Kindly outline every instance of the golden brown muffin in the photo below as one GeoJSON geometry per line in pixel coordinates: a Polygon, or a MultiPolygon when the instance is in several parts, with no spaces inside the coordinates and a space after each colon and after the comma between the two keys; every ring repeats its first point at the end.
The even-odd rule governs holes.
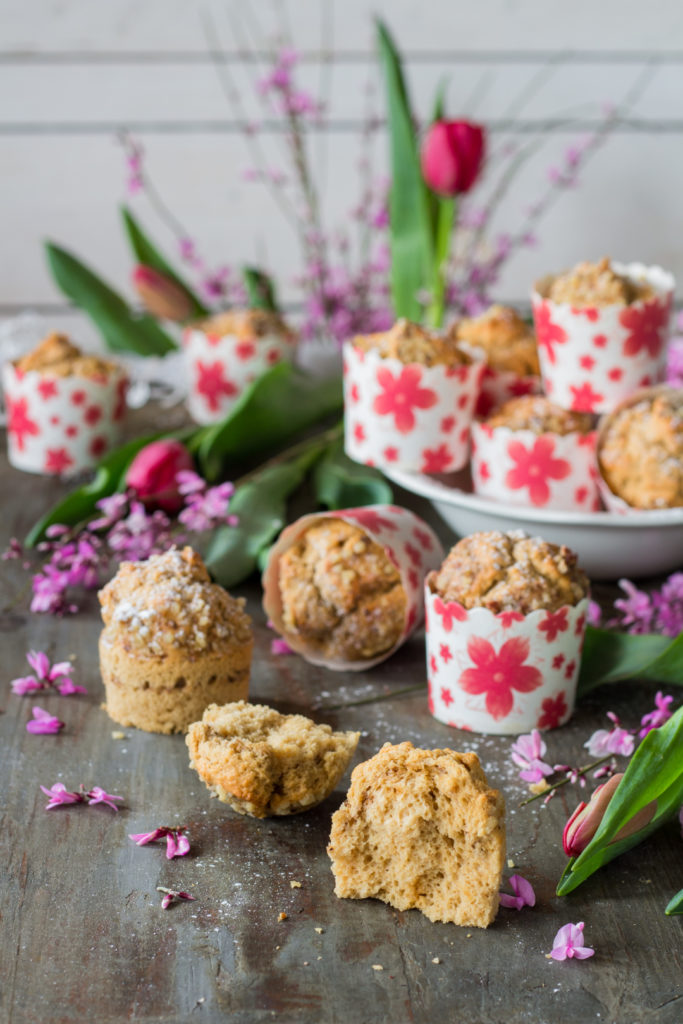
{"type": "Polygon", "coordinates": [[[511,430],[529,430],[538,435],[549,432],[564,436],[571,433],[588,434],[593,428],[593,417],[589,414],[576,412],[559,407],[543,396],[526,395],[511,399],[505,403],[490,417],[485,422],[489,428],[506,427],[511,430]]]}
{"type": "Polygon", "coordinates": [[[196,325],[199,329],[207,334],[223,336],[232,334],[241,340],[247,340],[272,335],[284,336],[289,341],[295,341],[295,335],[287,325],[279,313],[263,309],[234,309],[218,313],[210,318],[201,322],[196,325]]]}
{"type": "Polygon", "coordinates": [[[212,583],[201,557],[188,546],[181,550],[173,549],[142,562],[122,562],[117,574],[99,593],[105,627],[99,640],[100,666],[106,693],[106,709],[111,718],[121,724],[153,732],[168,733],[182,731],[199,718],[206,706],[216,700],[223,702],[247,698],[253,642],[251,620],[244,610],[244,599],[234,599],[221,587],[212,583]]]}
{"type": "Polygon", "coordinates": [[[464,341],[485,351],[487,364],[495,370],[513,372],[520,376],[540,376],[540,368],[536,340],[532,327],[524,321],[514,309],[500,305],[493,305],[477,318],[464,318],[451,329],[457,341],[464,341]]]}
{"type": "Polygon", "coordinates": [[[613,271],[609,258],[605,257],[597,263],[583,262],[578,264],[572,269],[555,276],[546,294],[553,302],[570,304],[575,307],[597,307],[616,304],[627,305],[639,300],[652,297],[653,293],[649,285],[637,283],[613,271]]]}
{"type": "Polygon", "coordinates": [[[342,898],[377,898],[400,910],[418,909],[433,921],[451,922],[468,927],[487,927],[496,916],[505,850],[505,807],[501,792],[490,788],[475,753],[457,753],[449,749],[422,750],[407,742],[396,745],[385,744],[375,756],[354,768],[346,800],[333,816],[328,850],[335,879],[335,894],[342,898]]]}
{"type": "Polygon", "coordinates": [[[405,364],[416,363],[427,366],[440,365],[452,366],[469,365],[472,361],[471,357],[459,347],[454,337],[437,335],[429,332],[417,324],[405,319],[399,319],[389,331],[373,334],[354,337],[353,342],[354,346],[365,351],[375,351],[383,358],[394,358],[405,364]]]}
{"type": "Polygon", "coordinates": [[[502,611],[515,611],[526,614],[539,609],[555,611],[564,606],[577,604],[589,593],[589,580],[577,564],[577,556],[565,546],[560,547],[538,538],[530,538],[520,530],[507,533],[492,531],[473,534],[460,540],[451,550],[440,569],[428,577],[429,588],[447,602],[457,602],[466,608],[484,607],[496,614],[502,611]]]}
{"type": "Polygon", "coordinates": [[[611,491],[631,506],[644,509],[651,509],[683,506],[683,390],[663,387],[615,412],[606,422],[600,438],[598,456],[601,473],[611,491]]]}
{"type": "Polygon", "coordinates": [[[92,378],[102,378],[119,371],[118,364],[92,355],[83,354],[64,334],[51,333],[31,352],[15,361],[14,366],[21,372],[35,371],[58,377],[78,376],[92,378]]]}
{"type": "Polygon", "coordinates": [[[282,715],[270,707],[238,701],[221,707],[213,704],[206,709],[201,720],[190,726],[186,740],[190,755],[190,764],[213,793],[239,813],[261,818],[274,815],[287,815],[310,809],[330,795],[347,768],[360,738],[359,732],[333,732],[329,725],[318,725],[302,715],[282,715]]]}
{"type": "Polygon", "coordinates": [[[365,660],[391,649],[403,633],[408,600],[398,571],[382,548],[357,527],[341,519],[326,518],[309,527],[300,539],[281,556],[279,563],[279,578],[284,636],[303,639],[310,650],[332,660],[365,660]]]}

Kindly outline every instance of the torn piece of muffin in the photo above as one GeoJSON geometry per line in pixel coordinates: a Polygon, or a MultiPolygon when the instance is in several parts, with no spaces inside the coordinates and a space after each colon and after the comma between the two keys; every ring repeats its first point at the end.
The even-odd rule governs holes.
{"type": "Polygon", "coordinates": [[[335,880],[335,894],[341,898],[377,898],[401,910],[416,908],[433,921],[451,922],[470,927],[487,927],[496,917],[505,851],[504,801],[500,792],[489,787],[476,755],[445,750],[422,750],[405,741],[397,745],[385,744],[375,756],[354,768],[346,800],[334,814],[328,851],[335,880]]]}
{"type": "Polygon", "coordinates": [[[578,566],[577,555],[565,546],[558,546],[538,538],[529,537],[521,531],[508,532],[491,531],[476,533],[462,539],[452,548],[440,569],[428,577],[428,588],[447,602],[457,602],[467,609],[483,606],[496,614],[503,611],[515,611],[526,614],[539,609],[555,611],[566,605],[575,605],[589,594],[589,580],[578,566]]]}
{"type": "Polygon", "coordinates": [[[112,719],[125,726],[134,726],[146,731],[166,733],[185,731],[209,703],[247,698],[253,643],[251,620],[244,610],[244,599],[234,599],[221,587],[212,583],[201,557],[188,546],[181,550],[173,549],[142,562],[123,562],[117,574],[99,593],[105,627],[99,640],[100,666],[106,693],[106,710],[112,719]]]}
{"type": "Polygon", "coordinates": [[[496,370],[514,373],[521,377],[538,376],[540,371],[536,341],[533,329],[513,308],[495,304],[476,318],[463,318],[451,330],[457,342],[465,342],[484,351],[487,365],[496,370]]]}
{"type": "Polygon", "coordinates": [[[371,658],[393,647],[404,631],[407,600],[399,572],[382,547],[369,538],[360,528],[342,519],[326,518],[315,522],[279,559],[279,582],[285,640],[292,638],[326,658],[355,661],[371,658]]]}
{"type": "Polygon", "coordinates": [[[555,276],[548,288],[547,295],[553,302],[568,304],[575,307],[597,307],[609,305],[628,305],[639,300],[646,300],[652,297],[653,291],[649,284],[636,282],[614,270],[609,259],[605,257],[597,263],[581,262],[571,269],[555,276]]]}
{"type": "Polygon", "coordinates": [[[389,331],[354,337],[353,346],[367,352],[374,351],[383,358],[394,358],[405,364],[416,363],[426,366],[444,365],[448,366],[469,365],[473,359],[460,348],[455,337],[448,335],[439,335],[428,331],[419,325],[406,319],[399,319],[389,331]]]}
{"type": "Polygon", "coordinates": [[[268,706],[251,704],[241,701],[220,706],[213,704],[206,709],[201,720],[190,726],[186,740],[190,755],[190,764],[213,793],[237,812],[259,818],[276,815],[287,815],[307,810],[324,800],[333,790],[347,768],[360,737],[359,732],[333,732],[330,726],[317,724],[302,715],[283,715],[268,706]]]}

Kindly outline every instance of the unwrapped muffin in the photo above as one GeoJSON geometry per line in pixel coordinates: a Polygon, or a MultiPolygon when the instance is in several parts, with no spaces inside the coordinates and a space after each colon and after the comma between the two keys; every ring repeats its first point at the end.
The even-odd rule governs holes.
{"type": "Polygon", "coordinates": [[[601,429],[598,450],[598,458],[601,474],[611,494],[634,508],[647,509],[683,507],[683,390],[663,387],[636,394],[606,420],[601,429]]]}
{"type": "Polygon", "coordinates": [[[307,810],[324,800],[331,793],[346,770],[359,740],[359,732],[333,732],[330,726],[317,724],[302,715],[283,715],[270,707],[240,702],[220,706],[213,704],[206,709],[201,720],[190,726],[186,740],[190,755],[190,763],[214,795],[239,813],[259,818],[276,815],[287,815],[307,810]]]}
{"type": "Polygon", "coordinates": [[[430,709],[438,720],[454,727],[489,733],[510,734],[554,727],[569,719],[573,706],[589,598],[589,584],[572,551],[517,531],[506,533],[495,531],[474,534],[456,543],[439,570],[428,575],[426,584],[427,658],[430,709]]]}
{"type": "Polygon", "coordinates": [[[467,927],[487,927],[496,916],[505,850],[504,800],[500,792],[489,787],[476,755],[444,749],[422,750],[406,742],[396,745],[385,744],[373,758],[355,767],[346,800],[333,816],[328,853],[331,859],[337,897],[356,899],[375,897],[402,911],[416,907],[432,921],[452,922],[467,927]]]}
{"type": "Polygon", "coordinates": [[[117,574],[99,593],[105,627],[99,642],[100,666],[106,693],[106,709],[112,720],[147,731],[165,733],[185,731],[209,703],[246,699],[253,644],[252,622],[244,610],[244,599],[234,599],[221,587],[212,583],[201,557],[188,546],[181,550],[173,549],[142,562],[123,562],[117,574]]]}

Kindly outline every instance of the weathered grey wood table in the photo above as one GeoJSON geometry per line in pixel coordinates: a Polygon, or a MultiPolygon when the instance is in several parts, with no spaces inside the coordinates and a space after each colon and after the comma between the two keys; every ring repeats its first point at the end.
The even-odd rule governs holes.
{"type": "MultiPolygon", "coordinates": [[[[337,900],[326,850],[331,814],[343,799],[347,778],[332,797],[310,813],[283,820],[257,821],[241,817],[211,798],[190,768],[183,737],[163,737],[126,729],[124,740],[112,738],[117,728],[102,709],[96,649],[100,621],[95,598],[79,615],[63,620],[28,614],[26,598],[12,604],[25,581],[15,562],[4,562],[0,699],[0,1021],[20,1024],[85,1024],[91,1022],[262,1022],[480,1022],[578,1024],[585,1021],[672,1024],[683,1020],[682,919],[664,917],[666,901],[683,885],[683,840],[675,823],[598,874],[566,900],[553,895],[564,861],[561,828],[580,795],[568,786],[545,807],[539,801],[520,809],[526,791],[510,760],[510,739],[474,736],[451,730],[431,719],[423,694],[329,711],[330,707],[384,694],[424,679],[422,635],[417,635],[393,659],[364,676],[335,674],[312,667],[296,657],[272,656],[256,581],[245,588],[257,634],[251,696],[287,712],[301,712],[339,728],[363,730],[357,761],[372,755],[385,741],[476,750],[492,783],[504,789],[508,810],[508,857],[536,889],[537,906],[520,912],[502,909],[488,931],[431,923],[417,911],[400,913],[377,901],[337,900]],[[46,696],[38,702],[67,722],[59,736],[34,736],[25,732],[33,701],[10,694],[9,679],[26,673],[25,651],[43,648],[55,659],[75,658],[77,681],[89,687],[87,697],[46,696]],[[41,786],[60,782],[71,788],[98,785],[126,799],[118,815],[106,807],[66,807],[47,812],[41,786]],[[127,836],[163,824],[188,825],[193,849],[188,856],[167,862],[163,845],[136,847],[127,836]],[[585,939],[597,952],[591,960],[556,963],[546,958],[557,929],[568,921],[586,921],[585,939]],[[190,891],[198,899],[161,910],[158,885],[190,891]]],[[[605,689],[581,704],[570,725],[547,735],[550,761],[579,763],[587,735],[606,724],[604,711],[613,708],[631,728],[650,707],[657,687],[637,684],[605,689]]],[[[19,535],[60,493],[60,484],[12,471],[0,457],[3,547],[10,535],[19,535]]]]}

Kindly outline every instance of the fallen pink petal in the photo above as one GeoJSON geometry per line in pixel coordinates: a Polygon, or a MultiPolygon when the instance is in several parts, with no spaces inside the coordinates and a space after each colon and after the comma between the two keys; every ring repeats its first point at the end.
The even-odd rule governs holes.
{"type": "Polygon", "coordinates": [[[149,832],[136,834],[129,834],[129,838],[135,842],[139,846],[145,845],[150,842],[152,842],[166,835],[168,831],[164,828],[158,828],[149,832]]]}
{"type": "Polygon", "coordinates": [[[115,811],[119,811],[114,802],[115,801],[122,802],[124,798],[121,796],[109,794],[100,787],[95,786],[86,794],[88,804],[91,805],[102,803],[110,807],[115,811]]]}
{"type": "Polygon", "coordinates": [[[194,901],[198,899],[185,891],[173,890],[165,887],[157,886],[157,891],[161,892],[165,894],[161,902],[161,909],[167,909],[174,901],[181,900],[194,901]]]}
{"type": "Polygon", "coordinates": [[[83,686],[74,684],[70,678],[66,678],[63,683],[56,683],[55,685],[60,695],[65,696],[79,694],[87,694],[87,689],[83,686]]]}
{"type": "Polygon", "coordinates": [[[76,686],[71,678],[71,674],[73,670],[71,663],[67,661],[51,664],[47,655],[40,651],[29,651],[26,656],[27,660],[35,675],[17,678],[11,681],[10,685],[14,693],[21,696],[54,688],[62,695],[68,695],[87,692],[84,687],[76,686]]]}
{"type": "Polygon", "coordinates": [[[627,730],[621,727],[617,716],[612,712],[607,712],[607,716],[613,723],[613,728],[609,730],[598,730],[591,735],[584,745],[592,756],[598,758],[613,754],[624,756],[630,756],[633,752],[635,745],[634,736],[627,730]]]}
{"type": "Polygon", "coordinates": [[[641,739],[654,729],[658,728],[662,725],[673,715],[670,707],[673,702],[673,696],[664,696],[661,691],[658,691],[655,697],[655,709],[642,717],[641,722],[641,728],[638,735],[641,739]]]}
{"type": "Polygon", "coordinates": [[[190,849],[190,840],[185,834],[186,826],[171,827],[161,826],[147,833],[129,834],[129,838],[140,846],[166,838],[166,855],[167,859],[186,855],[190,849]]]}
{"type": "Polygon", "coordinates": [[[27,723],[26,728],[28,732],[39,735],[56,734],[64,727],[65,723],[41,708],[36,706],[32,709],[33,719],[27,723]]]}
{"type": "Polygon", "coordinates": [[[37,680],[34,676],[28,676],[26,677],[20,677],[15,679],[10,682],[11,689],[15,695],[23,696],[31,693],[35,693],[45,689],[45,685],[37,680]]]}
{"type": "Polygon", "coordinates": [[[547,748],[538,729],[533,729],[531,733],[519,736],[517,740],[513,743],[511,757],[514,763],[522,769],[519,773],[520,779],[532,783],[538,783],[554,772],[554,768],[542,760],[546,752],[547,748]]]}
{"type": "Polygon", "coordinates": [[[515,874],[510,877],[508,883],[513,890],[514,896],[504,893],[500,893],[500,905],[507,908],[520,910],[525,906],[534,907],[536,902],[535,892],[530,882],[521,876],[515,874]]]}
{"type": "Polygon", "coordinates": [[[561,961],[574,958],[582,960],[593,956],[595,952],[593,948],[583,945],[583,937],[584,921],[576,924],[568,923],[559,929],[555,937],[552,950],[548,956],[554,960],[561,961]]]}
{"type": "Polygon", "coordinates": [[[40,788],[50,799],[44,810],[48,810],[60,806],[83,802],[84,798],[82,794],[78,792],[68,791],[63,783],[57,783],[48,789],[41,785],[40,788]]]}
{"type": "Polygon", "coordinates": [[[281,638],[276,638],[271,641],[271,653],[274,655],[288,655],[294,653],[287,641],[281,638]]]}

